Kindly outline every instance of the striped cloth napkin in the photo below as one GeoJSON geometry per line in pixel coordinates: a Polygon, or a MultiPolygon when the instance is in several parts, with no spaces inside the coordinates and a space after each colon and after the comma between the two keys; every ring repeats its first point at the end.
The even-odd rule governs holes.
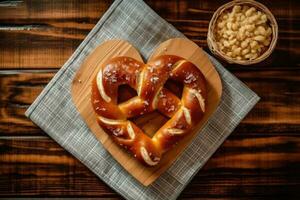
{"type": "Polygon", "coordinates": [[[160,17],[141,0],[116,0],[95,26],[70,58],[54,77],[26,112],[26,116],[28,117],[58,143],[82,162],[102,180],[122,196],[128,199],[176,199],[181,192],[195,175],[251,109],[259,99],[257,95],[234,76],[212,57],[210,57],[221,77],[223,85],[223,94],[221,102],[217,110],[197,136],[181,155],[165,173],[149,186],[145,187],[138,182],[121,167],[104,148],[91,132],[77,111],[72,101],[70,90],[73,77],[85,59],[98,45],[107,40],[116,38],[127,40],[137,48],[146,60],[156,46],[167,39],[175,37],[183,37],[185,36],[160,17]]]}

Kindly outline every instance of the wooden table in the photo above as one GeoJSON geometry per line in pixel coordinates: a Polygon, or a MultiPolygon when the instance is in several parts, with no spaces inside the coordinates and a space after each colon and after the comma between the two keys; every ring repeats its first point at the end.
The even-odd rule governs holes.
{"type": "MultiPolygon", "coordinates": [[[[53,76],[69,57],[110,5],[111,1],[92,0],[87,2],[72,0],[43,0],[27,0],[0,1],[0,81],[1,85],[0,144],[0,197],[92,197],[117,199],[122,198],[100,180],[82,164],[52,140],[47,135],[24,116],[25,111],[53,76]]],[[[282,197],[289,199],[300,199],[300,61],[300,4],[298,0],[283,1],[262,0],[271,9],[279,23],[279,40],[276,50],[266,62],[249,67],[224,64],[233,73],[260,96],[261,100],[202,169],[183,192],[180,198],[237,199],[276,199],[282,197]]],[[[161,1],[150,0],[146,2],[159,14],[199,45],[207,49],[206,38],[208,24],[213,12],[226,1],[203,0],[199,1],[187,0],[173,1],[165,0],[161,1]]]]}

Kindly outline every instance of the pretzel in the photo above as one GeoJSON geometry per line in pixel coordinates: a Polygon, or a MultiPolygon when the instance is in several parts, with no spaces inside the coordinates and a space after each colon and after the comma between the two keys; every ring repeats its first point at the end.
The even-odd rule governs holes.
{"type": "Polygon", "coordinates": [[[163,55],[153,59],[146,64],[140,62],[134,59],[127,57],[117,57],[113,58],[103,65],[99,67],[100,69],[93,81],[92,88],[92,104],[97,116],[97,120],[99,124],[113,139],[117,143],[122,146],[142,163],[148,166],[154,166],[158,164],[163,154],[171,148],[190,133],[201,120],[205,112],[207,95],[206,86],[206,81],[200,70],[192,63],[180,57],[171,55],[163,55]],[[155,134],[152,138],[148,137],[144,132],[128,118],[138,116],[157,110],[164,115],[170,118],[155,134]],[[138,92],[136,96],[118,105],[118,87],[123,84],[127,84],[138,92]],[[180,99],[163,85],[170,79],[184,83],[183,86],[182,98],[180,99]]]}

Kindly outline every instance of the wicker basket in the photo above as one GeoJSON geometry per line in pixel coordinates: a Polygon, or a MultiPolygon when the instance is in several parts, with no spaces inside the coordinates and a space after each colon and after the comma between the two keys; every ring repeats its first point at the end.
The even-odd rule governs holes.
{"type": "Polygon", "coordinates": [[[275,19],[275,18],[268,8],[263,5],[262,4],[252,0],[234,0],[220,7],[214,14],[209,24],[207,39],[208,46],[212,53],[228,62],[229,63],[234,63],[242,65],[249,65],[253,64],[258,63],[264,60],[272,53],[275,48],[277,42],[278,36],[278,25],[275,19]],[[214,35],[216,23],[219,17],[224,11],[228,9],[232,9],[234,5],[246,5],[254,7],[258,10],[259,10],[265,13],[267,17],[270,24],[270,26],[272,30],[272,39],[270,43],[269,48],[261,55],[257,58],[253,60],[237,60],[227,56],[220,51],[217,46],[214,35]]]}

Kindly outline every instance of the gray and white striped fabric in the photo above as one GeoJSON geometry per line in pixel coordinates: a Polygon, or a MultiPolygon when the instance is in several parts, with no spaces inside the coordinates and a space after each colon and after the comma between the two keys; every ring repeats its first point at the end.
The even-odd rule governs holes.
{"type": "Polygon", "coordinates": [[[70,94],[71,82],[77,70],[93,49],[106,40],[117,38],[127,40],[137,48],[146,60],[158,44],[170,38],[185,36],[159,16],[141,0],[116,0],[107,11],[71,57],[58,72],[30,107],[25,114],[58,143],[82,162],[102,180],[117,192],[127,199],[175,199],[199,170],[256,103],[260,99],[257,95],[224,68],[214,58],[210,57],[222,78],[223,86],[223,94],[221,103],[218,108],[203,129],[183,153],[164,174],[149,186],[145,187],[138,182],[121,167],[103,147],[101,143],[95,138],[76,110],[70,94]]]}

